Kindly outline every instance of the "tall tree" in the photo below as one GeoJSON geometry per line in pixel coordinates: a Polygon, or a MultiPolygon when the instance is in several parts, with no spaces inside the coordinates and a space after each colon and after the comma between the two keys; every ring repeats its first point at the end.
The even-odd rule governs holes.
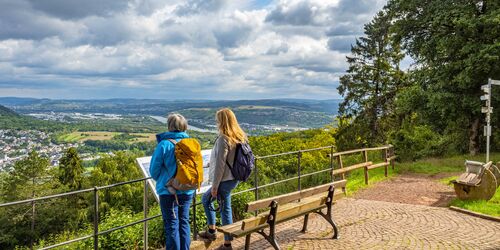
{"type": "MultiPolygon", "coordinates": [[[[364,137],[364,142],[370,145],[382,141],[384,137],[381,133],[380,122],[380,118],[391,113],[393,101],[397,90],[402,86],[404,74],[399,67],[400,62],[404,56],[401,52],[399,44],[392,39],[391,26],[391,17],[388,12],[381,10],[371,22],[365,25],[365,36],[356,40],[356,44],[351,49],[352,56],[348,56],[347,60],[349,67],[346,74],[340,78],[340,85],[338,88],[340,94],[344,96],[344,101],[340,104],[339,112],[343,120],[342,124],[347,125],[346,129],[353,127],[358,127],[357,131],[361,137],[364,137]],[[349,124],[344,121],[352,119],[349,124]],[[359,130],[359,127],[364,127],[364,129],[359,130]]],[[[340,131],[340,135],[347,134],[340,131]]]]}
{"type": "Polygon", "coordinates": [[[68,186],[72,190],[78,190],[82,188],[83,174],[85,170],[82,165],[82,161],[79,156],[76,148],[70,147],[66,153],[60,160],[58,177],[61,183],[68,186]]]}
{"type": "MultiPolygon", "coordinates": [[[[427,122],[437,131],[444,134],[452,134],[454,139],[460,142],[465,142],[466,148],[472,154],[478,154],[480,133],[483,122],[481,111],[481,85],[486,84],[488,78],[500,78],[500,1],[460,0],[444,0],[440,1],[426,0],[393,0],[389,2],[388,7],[395,16],[395,31],[402,41],[403,47],[415,60],[417,65],[414,75],[418,85],[425,96],[426,100],[424,109],[426,114],[424,116],[429,118],[427,122]]],[[[500,113],[496,112],[496,120],[500,113]]]]}

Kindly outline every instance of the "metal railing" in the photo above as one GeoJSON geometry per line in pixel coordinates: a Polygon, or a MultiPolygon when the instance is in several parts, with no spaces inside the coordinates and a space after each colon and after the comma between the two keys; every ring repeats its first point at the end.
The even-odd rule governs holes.
{"type": "MultiPolygon", "coordinates": [[[[35,203],[45,200],[75,195],[84,193],[93,192],[93,233],[80,237],[41,248],[39,249],[50,249],[93,238],[93,248],[97,250],[99,247],[99,236],[142,223],[143,225],[143,249],[148,249],[148,221],[161,217],[161,214],[148,217],[148,185],[147,180],[152,177],[148,177],[114,184],[58,194],[11,202],[0,204],[0,208],[31,203],[32,207],[32,225],[31,223],[32,236],[34,231],[35,209],[35,203]],[[99,231],[99,191],[124,185],[132,184],[139,182],[143,182],[144,187],[143,196],[143,219],[124,225],[101,231],[99,231]]],[[[290,181],[297,180],[298,192],[302,187],[301,178],[319,174],[329,171],[333,182],[334,175],[336,175],[334,171],[334,159],[336,156],[339,169],[344,168],[343,163],[342,156],[358,153],[362,153],[364,162],[368,163],[368,152],[371,151],[383,150],[386,170],[385,174],[387,177],[387,166],[391,165],[394,170],[394,164],[393,160],[395,159],[394,150],[392,145],[381,146],[383,147],[366,148],[340,152],[334,152],[335,146],[330,146],[308,149],[256,157],[254,173],[254,187],[233,193],[232,196],[238,195],[249,192],[254,192],[255,201],[259,199],[259,189],[265,188],[290,181]],[[258,162],[265,159],[296,154],[297,164],[297,176],[277,181],[262,185],[259,185],[258,162]],[[322,150],[326,150],[330,148],[330,153],[326,155],[330,158],[330,164],[329,168],[305,174],[301,174],[301,162],[303,153],[322,150]]],[[[196,195],[192,204],[193,214],[193,220],[192,220],[195,240],[197,237],[197,229],[196,206],[201,205],[201,202],[196,202],[196,195]]],[[[355,168],[351,167],[350,171],[360,168],[365,168],[365,183],[368,183],[368,165],[355,168]]],[[[33,243],[35,239],[31,238],[30,248],[33,249],[33,243]]],[[[342,171],[342,179],[346,178],[342,171]]]]}

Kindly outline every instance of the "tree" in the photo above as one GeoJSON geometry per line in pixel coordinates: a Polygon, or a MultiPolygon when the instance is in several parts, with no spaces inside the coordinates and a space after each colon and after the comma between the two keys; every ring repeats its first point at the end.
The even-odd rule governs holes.
{"type": "MultiPolygon", "coordinates": [[[[427,118],[426,122],[432,126],[434,130],[443,134],[447,134],[460,144],[466,145],[466,149],[472,154],[478,153],[480,148],[479,143],[482,122],[481,115],[480,87],[487,83],[487,78],[500,78],[500,18],[500,1],[474,1],[452,0],[435,1],[429,0],[391,0],[387,7],[395,16],[394,30],[398,38],[402,40],[403,47],[416,61],[416,69],[413,74],[418,86],[425,95],[425,104],[422,108],[422,116],[427,118]]],[[[497,111],[494,119],[500,118],[497,111]]]]}
{"type": "MultiPolygon", "coordinates": [[[[135,158],[142,156],[142,154],[126,151],[116,151],[113,156],[106,155],[100,159],[92,172],[90,177],[92,185],[97,186],[103,186],[138,179],[142,177],[139,169],[136,164],[135,158]]],[[[100,212],[105,213],[111,208],[115,208],[119,209],[124,208],[128,208],[135,212],[141,211],[142,207],[142,194],[143,190],[142,183],[139,182],[106,189],[99,192],[101,195],[99,200],[100,208],[100,212]]]]}
{"type": "MultiPolygon", "coordinates": [[[[6,178],[3,185],[2,194],[6,202],[28,199],[43,194],[43,190],[46,190],[47,181],[44,179],[47,174],[49,163],[48,159],[40,156],[35,151],[31,151],[27,158],[17,161],[14,165],[13,169],[6,178]]],[[[28,243],[32,237],[36,237],[39,233],[39,229],[33,233],[30,230],[33,210],[31,206],[21,205],[17,205],[19,206],[2,209],[0,219],[0,249],[6,249],[13,248],[14,246],[28,243]]],[[[40,212],[44,212],[42,209],[40,212]]],[[[37,208],[37,213],[39,212],[37,208]]]]}
{"type": "Polygon", "coordinates": [[[347,135],[351,133],[342,133],[352,127],[356,127],[367,144],[372,145],[378,142],[383,142],[385,136],[381,133],[380,122],[381,118],[390,114],[392,110],[393,101],[398,89],[402,86],[404,75],[399,66],[400,62],[404,56],[401,52],[400,47],[398,42],[392,39],[393,35],[390,30],[392,17],[387,11],[380,11],[370,23],[365,25],[365,37],[360,37],[351,49],[352,56],[347,57],[349,68],[346,75],[342,76],[340,79],[339,93],[344,96],[344,101],[340,104],[339,111],[341,119],[340,123],[346,126],[340,128],[339,135],[347,135]],[[355,124],[346,123],[346,121],[350,121],[355,124]]]}
{"type": "Polygon", "coordinates": [[[71,147],[67,151],[65,155],[60,159],[59,170],[58,178],[61,183],[68,186],[72,190],[78,190],[82,188],[83,174],[85,170],[82,165],[82,161],[79,156],[76,148],[71,147]]]}

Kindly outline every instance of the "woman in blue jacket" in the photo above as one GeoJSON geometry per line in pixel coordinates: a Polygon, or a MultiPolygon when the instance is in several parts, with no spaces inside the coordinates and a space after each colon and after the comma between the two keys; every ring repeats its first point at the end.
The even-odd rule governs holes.
{"type": "Polygon", "coordinates": [[[179,141],[184,138],[190,138],[186,132],[188,126],[185,118],[179,114],[170,114],[167,119],[167,123],[169,132],[158,134],[156,136],[158,143],[151,160],[150,167],[150,172],[152,177],[156,182],[156,191],[160,199],[160,204],[164,225],[166,245],[166,250],[188,250],[190,247],[190,235],[189,210],[195,190],[183,191],[177,190],[178,205],[176,202],[175,195],[169,192],[165,186],[168,181],[173,178],[177,168],[175,158],[174,144],[168,140],[172,139],[179,141]]]}

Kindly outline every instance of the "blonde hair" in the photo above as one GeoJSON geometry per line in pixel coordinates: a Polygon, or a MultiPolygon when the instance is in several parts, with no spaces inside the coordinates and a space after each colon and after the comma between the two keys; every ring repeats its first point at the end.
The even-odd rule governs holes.
{"type": "Polygon", "coordinates": [[[172,113],[168,115],[167,122],[168,130],[171,132],[177,131],[179,132],[183,132],[187,130],[188,125],[187,120],[181,115],[176,113],[172,113]]]}
{"type": "Polygon", "coordinates": [[[238,143],[242,143],[247,141],[247,137],[245,133],[239,125],[235,115],[229,108],[225,108],[220,110],[216,114],[216,118],[218,125],[219,132],[224,135],[228,137],[230,146],[238,143]]]}

